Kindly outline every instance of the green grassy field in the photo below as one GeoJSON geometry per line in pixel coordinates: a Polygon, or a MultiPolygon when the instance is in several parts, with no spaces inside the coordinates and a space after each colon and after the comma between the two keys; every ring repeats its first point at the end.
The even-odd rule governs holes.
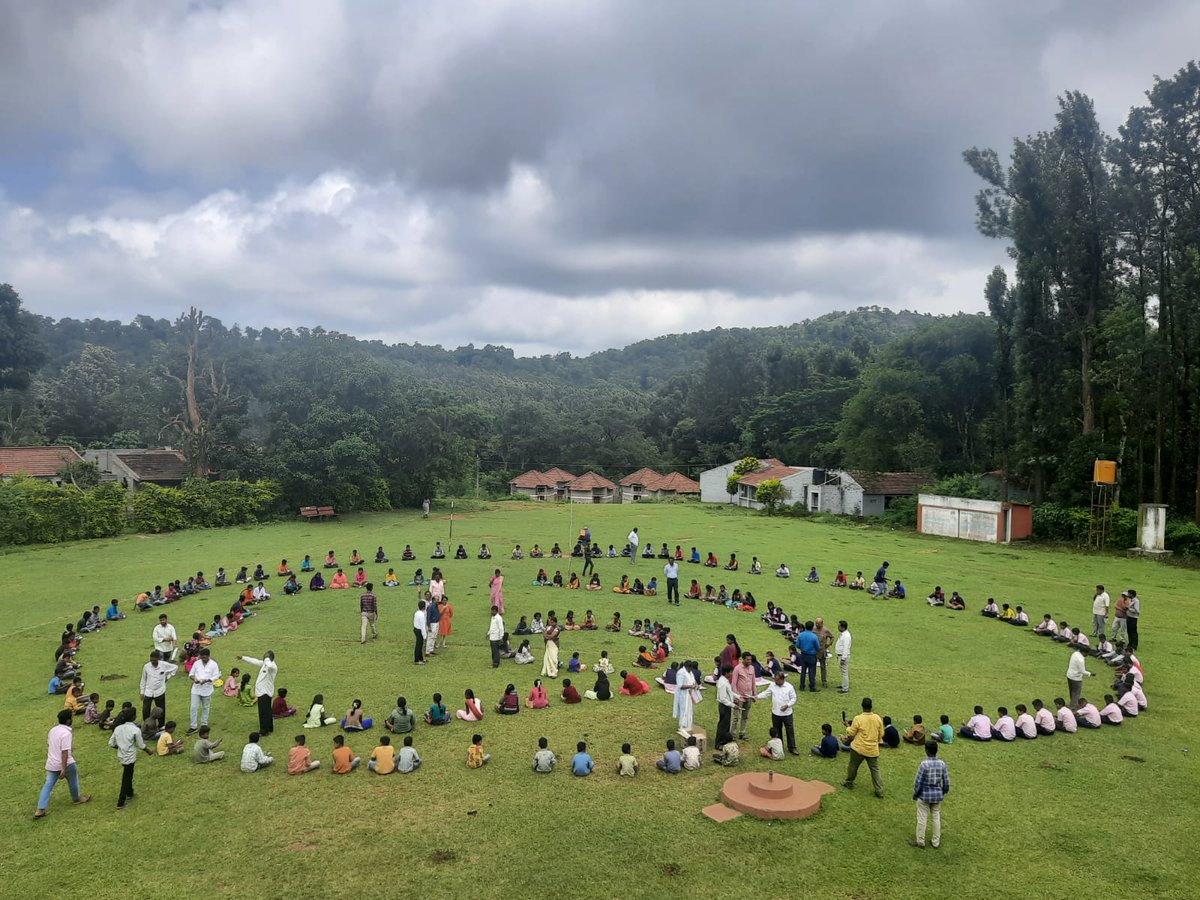
{"type": "MultiPolygon", "coordinates": [[[[795,726],[805,748],[865,694],[904,727],[917,712],[933,723],[945,711],[957,725],[978,702],[988,709],[1063,694],[1067,650],[976,614],[988,594],[1081,625],[1090,621],[1091,586],[1136,587],[1143,599],[1142,648],[1150,710],[1122,727],[1003,746],[957,743],[943,751],[955,786],[944,807],[941,851],[909,848],[914,812],[910,788],[921,751],[910,746],[884,753],[885,800],[874,798],[867,784],[826,797],[820,814],[792,824],[740,819],[719,826],[700,815],[730,771],[711,766],[671,778],[652,767],[674,727],[665,693],[535,711],[415,732],[425,766],[414,776],[329,775],[332,729],[306,731],[323,771],[291,778],[281,766],[250,776],[238,772],[237,756],[257,717],[230,699],[214,697],[213,730],[231,752],[222,763],[199,768],[186,756],[138,761],[138,799],[120,816],[114,810],[120,771],[104,733],[78,725],[75,753],[90,806],[72,807],[64,785],[56,788],[46,820],[30,819],[44,775],[45,735],[62,701],[44,694],[57,634],[85,608],[117,595],[127,602],[141,588],[191,573],[321,555],[332,546],[344,563],[355,546],[368,556],[382,543],[394,561],[410,542],[428,573],[434,540],[449,542],[447,517],[402,513],[355,516],[340,521],[123,538],[14,551],[2,556],[0,797],[7,826],[0,857],[8,897],[42,896],[65,882],[96,897],[186,891],[221,896],[527,896],[550,891],[572,897],[664,896],[671,892],[728,889],[761,898],[813,891],[852,897],[1065,895],[1094,890],[1138,896],[1193,896],[1200,868],[1190,844],[1198,782],[1189,745],[1200,718],[1185,692],[1200,672],[1195,655],[1197,574],[1148,562],[1029,548],[988,546],[687,505],[575,507],[573,525],[589,524],[601,545],[619,544],[634,524],[648,541],[761,559],[768,571],[785,559],[794,573],[789,582],[743,574],[725,579],[804,617],[848,618],[854,638],[851,694],[801,695],[795,726]],[[826,587],[836,568],[871,574],[883,558],[911,589],[909,601],[882,601],[826,587]],[[579,739],[588,740],[598,765],[594,777],[576,780],[562,767],[579,739]],[[966,613],[930,609],[922,599],[935,582],[968,598],[966,613]],[[560,770],[548,777],[531,774],[530,759],[542,734],[560,756],[560,770]],[[613,770],[622,741],[631,741],[643,767],[637,779],[617,779],[613,770]],[[464,750],[477,727],[494,759],[484,770],[467,771],[464,750]],[[810,563],[819,567],[823,585],[803,583],[810,563]]],[[[471,686],[488,709],[509,680],[524,694],[541,666],[490,668],[486,638],[488,575],[495,564],[506,571],[508,623],[537,611],[593,608],[602,624],[619,608],[627,623],[648,613],[672,625],[678,657],[711,660],[731,631],[753,652],[784,649],[783,640],[752,615],[692,602],[668,609],[664,599],[532,588],[539,560],[508,561],[513,542],[569,545],[571,511],[564,507],[499,504],[456,516],[452,544],[464,543],[473,558],[444,564],[455,612],[452,646],[421,669],[411,663],[413,588],[379,589],[381,640],[359,646],[356,590],[283,598],[280,593],[237,633],[215,641],[212,653],[226,674],[237,655],[276,650],[282,685],[302,711],[317,691],[339,715],[358,696],[371,716],[385,717],[401,693],[417,708],[440,690],[453,709],[471,686]],[[493,546],[493,563],[473,559],[481,540],[493,546]]],[[[134,702],[155,616],[132,612],[85,642],[81,653],[90,691],[134,702]]],[[[605,648],[619,670],[633,662],[638,640],[603,632],[563,634],[564,661],[576,649],[590,662],[605,648]]],[[[185,599],[166,608],[182,634],[232,603],[232,588],[185,599]]],[[[777,764],[781,772],[837,784],[846,764],[802,756],[777,764]]],[[[766,766],[752,752],[766,739],[770,705],[759,703],[741,768],[766,766]]],[[[301,720],[282,721],[263,747],[282,763],[301,720]]],[[[179,677],[169,687],[170,717],[186,721],[187,683],[179,677]]],[[[1111,670],[1095,661],[1085,694],[1102,694],[1111,670]]],[[[697,710],[697,722],[714,734],[717,710],[711,695],[697,710]]],[[[382,732],[379,727],[348,742],[365,759],[382,732]]],[[[607,589],[629,566],[605,559],[598,567],[607,589]]],[[[661,573],[661,563],[638,560],[637,571],[661,573]]]]}

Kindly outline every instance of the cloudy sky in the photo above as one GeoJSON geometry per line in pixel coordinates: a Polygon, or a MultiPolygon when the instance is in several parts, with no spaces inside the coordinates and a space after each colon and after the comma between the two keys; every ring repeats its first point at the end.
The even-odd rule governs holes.
{"type": "Polygon", "coordinates": [[[171,318],[192,303],[232,325],[323,325],[366,337],[446,345],[504,343],[522,353],[585,352],[666,333],[729,325],[778,324],[867,304],[941,312],[980,309],[985,272],[1005,259],[1002,245],[976,236],[973,225],[974,178],[959,157],[972,144],[1007,149],[1012,137],[1052,126],[1056,95],[1075,88],[1093,95],[1105,127],[1114,131],[1157,75],[1169,76],[1197,54],[1200,5],[1190,1],[1005,3],[946,0],[745,3],[657,0],[457,0],[450,2],[271,0],[60,4],[0,1],[0,280],[12,283],[35,313],[130,320],[138,312],[171,318]]]}

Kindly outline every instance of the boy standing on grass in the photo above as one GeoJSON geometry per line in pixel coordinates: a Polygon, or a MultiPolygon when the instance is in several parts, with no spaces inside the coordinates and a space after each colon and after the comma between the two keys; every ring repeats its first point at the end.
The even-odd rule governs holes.
{"type": "Polygon", "coordinates": [[[935,849],[940,848],[941,834],[940,808],[945,795],[950,791],[950,782],[946,762],[937,758],[938,743],[933,740],[925,743],[926,759],[921,762],[916,773],[913,795],[917,805],[917,822],[915,839],[909,841],[913,847],[925,848],[927,824],[930,813],[933,821],[931,845],[935,849]]]}

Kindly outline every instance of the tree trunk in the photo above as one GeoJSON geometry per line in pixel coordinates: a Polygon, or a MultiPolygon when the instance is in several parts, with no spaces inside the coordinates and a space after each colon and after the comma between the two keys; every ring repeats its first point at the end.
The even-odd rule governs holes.
{"type": "Polygon", "coordinates": [[[1085,324],[1081,334],[1081,392],[1082,414],[1082,435],[1091,434],[1095,429],[1095,403],[1094,388],[1091,378],[1091,373],[1094,338],[1089,324],[1085,324]]]}

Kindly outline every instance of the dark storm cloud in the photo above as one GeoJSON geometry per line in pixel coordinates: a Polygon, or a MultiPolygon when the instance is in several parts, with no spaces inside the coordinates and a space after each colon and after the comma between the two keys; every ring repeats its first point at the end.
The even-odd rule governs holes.
{"type": "Polygon", "coordinates": [[[1156,73],[1168,75],[1188,60],[1200,13],[1192,4],[1002,4],[929,0],[919,3],[469,2],[457,3],[144,2],[92,5],[7,4],[0,11],[0,79],[21,89],[0,92],[0,264],[36,310],[53,314],[171,314],[198,287],[241,321],[283,325],[335,320],[371,334],[456,344],[486,338],[530,350],[589,349],[669,330],[799,318],[866,302],[944,311],[979,308],[982,276],[1004,251],[973,234],[974,178],[960,160],[961,149],[976,144],[1006,149],[1010,139],[1051,125],[1057,93],[1076,88],[1092,92],[1107,128],[1114,129],[1156,73]],[[612,320],[580,333],[580,306],[612,320]],[[535,329],[521,319],[531,305],[540,311],[535,329]]]}

